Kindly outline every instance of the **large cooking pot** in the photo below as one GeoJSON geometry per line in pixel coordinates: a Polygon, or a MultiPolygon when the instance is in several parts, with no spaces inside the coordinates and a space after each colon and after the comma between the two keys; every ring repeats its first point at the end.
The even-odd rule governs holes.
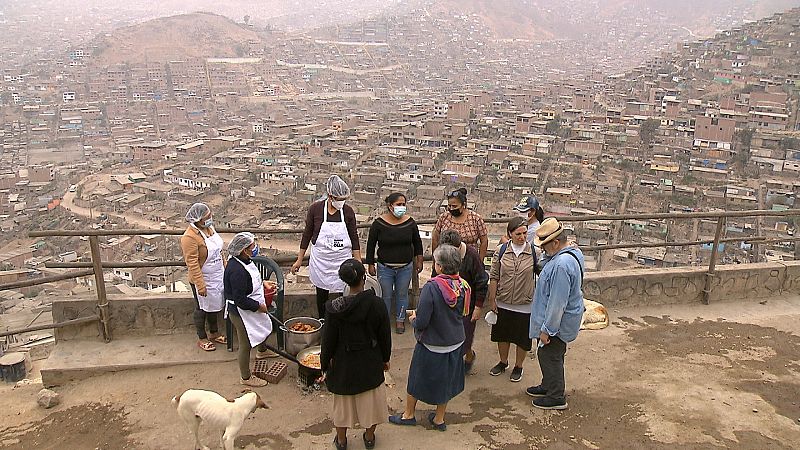
{"type": "Polygon", "coordinates": [[[285,337],[285,346],[286,352],[291,354],[296,355],[303,350],[313,346],[318,346],[321,342],[321,334],[324,321],[309,317],[297,317],[285,321],[281,329],[284,333],[285,337]],[[291,330],[291,326],[298,323],[307,324],[313,326],[315,330],[308,332],[302,332],[291,330]]]}

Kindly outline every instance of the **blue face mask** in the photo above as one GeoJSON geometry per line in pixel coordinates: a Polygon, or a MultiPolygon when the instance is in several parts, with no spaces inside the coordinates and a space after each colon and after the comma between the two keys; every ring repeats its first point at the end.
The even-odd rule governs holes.
{"type": "Polygon", "coordinates": [[[398,218],[402,218],[406,213],[407,211],[407,207],[405,206],[394,206],[392,212],[394,216],[398,218]]]}
{"type": "Polygon", "coordinates": [[[255,257],[258,256],[259,252],[259,246],[256,244],[252,250],[252,252],[251,257],[255,257]]]}
{"type": "Polygon", "coordinates": [[[208,219],[204,221],[204,226],[205,228],[209,228],[213,226],[213,219],[211,218],[208,219]]]}

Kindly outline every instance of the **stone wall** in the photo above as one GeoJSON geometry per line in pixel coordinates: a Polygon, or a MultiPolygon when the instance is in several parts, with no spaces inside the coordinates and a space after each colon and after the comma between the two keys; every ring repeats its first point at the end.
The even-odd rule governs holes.
{"type": "MultiPolygon", "coordinates": [[[[669,269],[641,269],[587,273],[584,285],[585,298],[600,302],[608,307],[701,303],[706,268],[673,268],[669,269]]],[[[130,335],[148,336],[156,334],[193,333],[194,299],[183,294],[168,294],[155,296],[137,297],[109,296],[110,327],[114,338],[130,335]]],[[[711,302],[753,300],[800,292],[800,261],[795,262],[750,264],[720,266],[712,284],[711,302]]],[[[57,322],[95,314],[96,299],[90,296],[58,300],[53,303],[53,320],[57,322]]],[[[285,296],[284,317],[316,316],[315,292],[311,290],[301,290],[285,296]]],[[[98,323],[56,329],[56,340],[89,338],[99,339],[101,335],[98,323]]]]}
{"type": "MultiPolygon", "coordinates": [[[[193,298],[184,294],[161,294],[152,296],[130,297],[118,295],[109,296],[109,312],[112,337],[131,336],[142,336],[194,332],[193,317],[195,302],[193,298]]],[[[96,298],[92,296],[82,296],[53,301],[53,322],[59,322],[95,314],[96,306],[96,298]]],[[[284,305],[284,316],[288,318],[302,316],[317,317],[315,292],[307,289],[285,296],[284,305]]],[[[55,336],[58,341],[75,339],[98,338],[102,337],[99,322],[56,329],[55,336]]]]}
{"type": "MultiPolygon", "coordinates": [[[[707,268],[673,268],[660,270],[648,269],[638,269],[619,271],[606,271],[587,274],[583,288],[585,297],[599,302],[607,306],[629,306],[697,303],[702,301],[707,268]]],[[[717,271],[712,283],[710,302],[750,300],[776,296],[788,293],[800,293],[800,261],[782,263],[765,263],[718,266],[717,271]]]]}

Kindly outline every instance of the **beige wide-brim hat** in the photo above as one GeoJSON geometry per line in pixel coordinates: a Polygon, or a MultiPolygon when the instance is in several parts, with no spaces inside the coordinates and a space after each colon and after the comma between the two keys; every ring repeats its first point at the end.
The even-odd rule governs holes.
{"type": "Polygon", "coordinates": [[[545,219],[537,230],[534,239],[534,244],[539,247],[550,242],[559,236],[563,230],[562,224],[555,218],[551,217],[546,219],[545,219]]]}

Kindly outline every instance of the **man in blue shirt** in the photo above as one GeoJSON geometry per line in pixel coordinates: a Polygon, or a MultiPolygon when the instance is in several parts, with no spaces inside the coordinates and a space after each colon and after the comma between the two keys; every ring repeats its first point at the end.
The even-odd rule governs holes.
{"type": "Polygon", "coordinates": [[[537,354],[542,376],[541,385],[531,387],[526,390],[527,394],[535,398],[532,402],[533,406],[543,409],[567,409],[567,404],[565,394],[564,359],[568,342],[574,341],[577,336],[585,307],[581,290],[584,270],[584,257],[580,250],[569,245],[566,232],[556,218],[544,219],[533,240],[547,255],[543,268],[536,285],[530,323],[530,338],[539,340],[537,354]]]}

